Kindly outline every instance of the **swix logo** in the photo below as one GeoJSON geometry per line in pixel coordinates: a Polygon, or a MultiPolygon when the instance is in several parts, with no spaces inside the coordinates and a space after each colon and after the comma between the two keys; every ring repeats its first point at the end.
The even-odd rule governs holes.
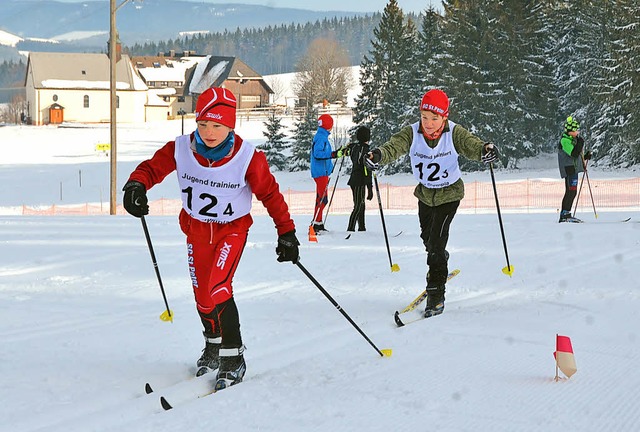
{"type": "Polygon", "coordinates": [[[216,266],[221,269],[224,269],[225,264],[231,250],[232,246],[225,242],[223,246],[220,251],[220,255],[217,262],[216,266]]]}
{"type": "Polygon", "coordinates": [[[422,110],[431,111],[439,114],[444,115],[444,110],[436,106],[426,103],[424,104],[423,104],[421,108],[422,110]]]}
{"type": "Polygon", "coordinates": [[[222,115],[218,113],[214,113],[208,112],[205,116],[205,118],[208,118],[216,120],[220,120],[224,117],[222,115]]]}

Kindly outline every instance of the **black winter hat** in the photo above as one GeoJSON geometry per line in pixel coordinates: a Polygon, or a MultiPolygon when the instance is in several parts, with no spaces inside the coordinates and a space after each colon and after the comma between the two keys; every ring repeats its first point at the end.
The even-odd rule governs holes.
{"type": "Polygon", "coordinates": [[[370,140],[370,130],[368,127],[364,126],[360,126],[357,130],[356,135],[358,142],[363,142],[361,143],[369,142],[370,140]]]}

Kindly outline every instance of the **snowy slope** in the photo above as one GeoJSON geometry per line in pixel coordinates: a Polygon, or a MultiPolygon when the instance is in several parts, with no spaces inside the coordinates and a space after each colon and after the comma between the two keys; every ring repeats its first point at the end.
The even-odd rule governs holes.
{"type": "MultiPolygon", "coordinates": [[[[190,379],[203,344],[185,263],[185,242],[174,217],[147,218],[162,279],[175,320],[170,324],[157,319],[165,308],[139,220],[125,216],[71,217],[0,216],[0,362],[3,376],[0,392],[1,429],[14,432],[57,431],[198,431],[224,428],[239,431],[387,431],[391,430],[484,431],[635,431],[640,429],[638,309],[640,305],[635,267],[640,257],[640,215],[636,213],[603,213],[597,220],[585,213],[586,224],[557,224],[556,214],[503,214],[510,261],[516,269],[512,279],[501,273],[505,258],[496,214],[455,216],[449,242],[450,266],[462,271],[448,286],[445,314],[396,329],[392,312],[405,306],[424,288],[425,256],[415,215],[384,215],[389,233],[404,232],[390,239],[392,261],[402,269],[392,274],[377,212],[367,214],[368,231],[344,240],[347,215],[331,215],[327,223],[332,232],[313,244],[306,241],[305,231],[310,215],[295,216],[302,242],[301,261],[379,348],[393,349],[392,357],[382,358],[295,265],[276,263],[274,250],[276,234],[268,217],[257,217],[234,283],[249,367],[244,383],[209,397],[195,398],[209,388],[208,378],[190,379]],[[554,382],[555,334],[571,336],[579,371],[569,380],[554,382]],[[157,402],[161,393],[177,405],[173,411],[163,412],[157,402]],[[150,396],[143,393],[147,380],[158,390],[150,396]]],[[[40,205],[48,180],[73,175],[81,163],[88,196],[108,182],[108,159],[92,153],[94,144],[108,128],[83,129],[0,127],[0,178],[4,185],[0,207],[19,201],[40,205]]],[[[143,126],[120,130],[122,181],[138,160],[148,157],[180,126],[179,122],[160,127],[143,126]]],[[[277,174],[283,187],[310,187],[308,177],[277,174]]],[[[260,139],[259,126],[244,122],[245,136],[260,139]]],[[[93,201],[79,192],[68,200],[93,201]]]]}

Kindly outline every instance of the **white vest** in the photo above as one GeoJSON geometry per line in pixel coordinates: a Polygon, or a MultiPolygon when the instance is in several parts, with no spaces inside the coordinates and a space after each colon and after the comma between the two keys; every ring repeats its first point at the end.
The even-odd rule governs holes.
{"type": "Polygon", "coordinates": [[[184,135],[176,138],[175,143],[175,150],[176,170],[181,191],[182,205],[184,210],[192,217],[206,223],[228,223],[249,213],[251,209],[252,199],[252,192],[250,186],[246,184],[245,176],[250,162],[255,151],[254,147],[246,142],[242,143],[240,150],[226,164],[216,167],[204,167],[196,159],[191,147],[190,135],[184,135]]]}
{"type": "Polygon", "coordinates": [[[431,149],[426,142],[425,137],[419,131],[420,121],[411,125],[413,132],[413,139],[409,154],[414,178],[428,188],[434,189],[447,187],[451,185],[461,178],[461,173],[458,162],[458,154],[453,143],[453,130],[456,124],[449,120],[449,132],[443,133],[436,147],[431,149]]]}

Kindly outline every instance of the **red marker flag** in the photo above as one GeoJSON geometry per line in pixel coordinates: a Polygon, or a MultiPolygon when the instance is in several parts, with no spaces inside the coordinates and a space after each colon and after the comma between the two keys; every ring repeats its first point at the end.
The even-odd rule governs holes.
{"type": "Polygon", "coordinates": [[[554,357],[556,360],[556,380],[558,380],[558,375],[557,371],[559,367],[563,374],[569,378],[577,371],[574,355],[570,338],[565,336],[556,335],[556,350],[554,353],[554,357]]]}

